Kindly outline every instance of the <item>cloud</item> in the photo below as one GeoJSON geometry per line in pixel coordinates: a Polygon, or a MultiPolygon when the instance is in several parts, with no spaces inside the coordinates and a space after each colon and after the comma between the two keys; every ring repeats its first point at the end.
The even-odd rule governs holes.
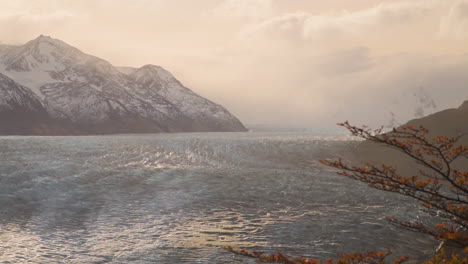
{"type": "Polygon", "coordinates": [[[442,36],[452,36],[460,38],[468,38],[468,0],[458,1],[452,5],[447,15],[442,18],[440,26],[440,32],[442,36]]]}
{"type": "Polygon", "coordinates": [[[464,83],[468,82],[468,56],[437,55],[445,52],[433,52],[431,48],[443,46],[436,35],[442,15],[447,12],[453,2],[423,0],[386,2],[366,9],[315,14],[304,12],[284,13],[249,22],[238,34],[237,42],[225,48],[221,55],[215,57],[218,63],[191,70],[194,77],[186,79],[195,86],[206,90],[202,92],[215,101],[221,102],[247,123],[280,123],[287,125],[335,126],[336,122],[348,120],[375,126],[398,122],[403,123],[422,114],[429,114],[445,108],[456,107],[468,98],[468,92],[464,83]],[[420,97],[412,96],[422,88],[437,107],[429,107],[422,102],[420,97]],[[217,77],[204,80],[193,80],[198,76],[203,76],[204,72],[217,77]]]}
{"type": "Polygon", "coordinates": [[[324,77],[337,76],[341,76],[367,70],[375,66],[373,60],[370,55],[370,49],[366,47],[358,47],[354,48],[336,51],[329,55],[322,56],[322,58],[315,61],[315,67],[309,67],[310,70],[316,71],[319,75],[324,77]]]}
{"type": "Polygon", "coordinates": [[[54,23],[75,18],[78,16],[70,12],[62,11],[56,11],[51,13],[43,14],[33,14],[26,12],[20,12],[9,14],[0,14],[0,21],[11,21],[15,20],[19,21],[35,23],[42,23],[46,22],[54,23]]]}
{"type": "Polygon", "coordinates": [[[213,14],[218,17],[227,18],[233,18],[240,19],[244,18],[258,20],[270,16],[273,12],[273,5],[272,0],[224,0],[221,4],[214,9],[213,14]]]}
{"type": "MultiPolygon", "coordinates": [[[[3,43],[23,43],[42,33],[59,38],[89,53],[109,60],[116,65],[138,66],[149,63],[159,64],[171,70],[186,85],[202,95],[225,106],[246,123],[267,123],[324,126],[334,126],[336,122],[348,119],[358,123],[374,125],[388,124],[392,116],[400,123],[421,114],[421,102],[414,94],[421,87],[440,109],[455,107],[468,97],[468,56],[442,55],[466,53],[465,40],[438,35],[438,28],[449,36],[466,34],[466,0],[402,0],[380,1],[378,5],[352,11],[336,11],[325,13],[312,13],[313,8],[295,12],[297,5],[283,8],[292,2],[275,0],[103,0],[99,1],[45,0],[31,0],[1,1],[3,5],[0,11],[0,35],[3,43]]],[[[300,6],[335,6],[337,1],[327,3],[300,0],[300,6]]],[[[424,107],[424,115],[436,110],[432,107],[424,107]]]]}
{"type": "Polygon", "coordinates": [[[303,12],[289,13],[274,17],[260,23],[253,24],[247,27],[241,34],[241,38],[248,40],[261,40],[274,42],[287,40],[290,42],[307,41],[312,43],[338,41],[348,38],[359,37],[367,35],[379,36],[397,31],[416,23],[434,13],[434,8],[437,2],[429,1],[413,1],[410,2],[382,3],[376,6],[362,10],[353,12],[346,11],[315,15],[303,12]]]}
{"type": "Polygon", "coordinates": [[[52,31],[59,30],[65,27],[70,23],[77,20],[79,18],[76,14],[64,11],[57,11],[45,14],[35,13],[30,13],[26,11],[22,12],[15,12],[8,14],[4,13],[0,14],[0,36],[4,36],[1,40],[9,44],[21,44],[41,34],[48,34],[52,31]]]}
{"type": "Polygon", "coordinates": [[[351,50],[339,51],[321,57],[303,61],[295,60],[295,64],[283,63],[279,60],[269,67],[265,66],[260,69],[249,69],[249,73],[242,75],[246,81],[236,86],[243,87],[254,86],[254,101],[245,100],[241,110],[244,118],[251,118],[247,113],[256,113],[256,118],[270,123],[297,124],[308,126],[333,126],[336,122],[350,120],[356,123],[378,126],[388,124],[391,118],[390,113],[394,113],[394,117],[400,124],[421,115],[421,106],[425,106],[423,114],[429,114],[442,109],[457,107],[468,98],[467,82],[468,56],[459,57],[424,55],[405,54],[382,57],[371,57],[363,47],[351,50]],[[414,96],[423,86],[426,98],[434,98],[431,104],[437,105],[437,108],[423,105],[420,97],[414,96]],[[256,111],[261,103],[263,112],[256,111]]]}
{"type": "Polygon", "coordinates": [[[18,19],[24,21],[38,22],[49,21],[58,21],[71,18],[77,17],[83,14],[76,11],[66,7],[63,3],[59,1],[49,0],[50,1],[38,0],[33,2],[22,0],[18,0],[14,1],[1,1],[2,8],[0,11],[0,19],[4,20],[13,19],[18,19]]]}
{"type": "MultiPolygon", "coordinates": [[[[435,103],[440,109],[455,107],[468,97],[468,93],[463,84],[468,78],[463,72],[468,69],[468,57],[437,56],[419,51],[419,43],[414,50],[408,50],[408,46],[415,40],[426,39],[428,46],[432,45],[431,38],[435,40],[440,19],[448,5],[439,1],[401,1],[390,3],[383,3],[373,7],[352,12],[345,11],[316,15],[304,12],[287,13],[252,23],[240,32],[238,42],[231,51],[235,52],[226,71],[235,76],[242,76],[240,80],[234,80],[233,94],[224,93],[226,97],[234,98],[238,90],[234,87],[252,87],[247,96],[253,100],[244,100],[241,107],[233,107],[234,111],[249,122],[252,115],[247,113],[256,112],[255,117],[268,123],[283,122],[323,125],[332,125],[338,121],[349,119],[364,123],[376,125],[388,124],[391,117],[390,112],[397,121],[404,122],[421,114],[421,101],[412,95],[423,87],[429,98],[437,98],[435,103]],[[263,110],[257,111],[261,101],[263,110]],[[380,52],[390,48],[391,52],[380,52]]],[[[438,109],[425,107],[424,114],[430,114],[438,109]]]]}

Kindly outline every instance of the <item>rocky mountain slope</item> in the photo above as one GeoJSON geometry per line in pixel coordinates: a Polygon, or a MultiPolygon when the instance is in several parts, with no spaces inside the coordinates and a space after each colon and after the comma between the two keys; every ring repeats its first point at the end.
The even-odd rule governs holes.
{"type": "MultiPolygon", "coordinates": [[[[431,139],[437,136],[455,136],[458,134],[467,134],[459,140],[459,144],[468,145],[468,101],[466,101],[458,108],[444,110],[425,117],[412,120],[402,126],[413,126],[418,127],[421,125],[429,130],[428,138],[431,139]]],[[[356,163],[369,162],[373,164],[383,164],[395,166],[402,172],[407,174],[418,175],[419,171],[422,167],[407,156],[389,147],[365,141],[358,145],[354,151],[347,158],[356,163]]],[[[466,159],[460,159],[453,167],[466,171],[468,170],[468,163],[466,159]]]]}
{"type": "MultiPolygon", "coordinates": [[[[41,36],[21,46],[0,46],[0,73],[7,81],[0,83],[0,89],[11,90],[25,98],[20,100],[34,102],[35,108],[26,108],[31,114],[29,119],[17,118],[17,122],[30,123],[39,118],[45,128],[50,121],[56,125],[47,129],[16,132],[12,129],[1,129],[0,134],[102,134],[125,133],[176,132],[218,131],[246,131],[241,122],[223,107],[200,96],[184,86],[170,73],[159,66],[147,65],[140,68],[118,68],[99,58],[86,54],[62,41],[45,36],[41,36]],[[46,115],[49,122],[44,122],[46,115]],[[41,118],[35,116],[40,114],[41,118]]],[[[0,126],[4,128],[11,126],[11,121],[1,119],[0,126]]],[[[16,116],[11,111],[1,110],[0,114],[6,116],[16,116]]],[[[23,105],[15,105],[15,113],[23,110],[23,105]]],[[[5,103],[11,109],[10,103],[5,103]]]]}
{"type": "Polygon", "coordinates": [[[0,133],[5,134],[14,133],[23,134],[33,130],[43,122],[47,122],[48,118],[48,115],[39,98],[28,89],[18,84],[3,74],[0,74],[0,123],[5,125],[0,126],[0,133]]]}

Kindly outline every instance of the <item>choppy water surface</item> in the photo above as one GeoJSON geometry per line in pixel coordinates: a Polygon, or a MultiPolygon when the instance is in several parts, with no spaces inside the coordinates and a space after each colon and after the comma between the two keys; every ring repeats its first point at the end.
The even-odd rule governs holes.
{"type": "Polygon", "coordinates": [[[252,261],[229,253],[219,248],[225,245],[272,252],[281,251],[291,255],[330,258],[341,252],[393,249],[396,254],[409,255],[417,259],[432,251],[433,246],[425,237],[393,228],[386,223],[384,216],[398,216],[408,220],[419,216],[413,202],[396,195],[373,190],[359,183],[334,174],[317,164],[317,159],[333,157],[342,153],[354,142],[344,136],[327,136],[310,133],[259,133],[222,133],[131,135],[74,137],[0,137],[0,263],[248,263],[252,261]]]}

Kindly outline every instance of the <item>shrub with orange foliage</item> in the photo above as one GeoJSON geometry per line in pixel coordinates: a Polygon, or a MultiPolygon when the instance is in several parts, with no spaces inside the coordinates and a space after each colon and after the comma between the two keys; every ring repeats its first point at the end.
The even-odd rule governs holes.
{"type": "MultiPolygon", "coordinates": [[[[434,256],[425,263],[430,264],[468,264],[468,172],[454,168],[454,162],[460,159],[468,159],[468,145],[459,144],[462,134],[452,137],[438,136],[434,138],[429,138],[427,129],[421,126],[419,127],[409,126],[396,129],[388,133],[382,133],[382,128],[376,129],[352,126],[347,122],[337,124],[349,130],[353,136],[357,136],[369,141],[382,144],[398,150],[421,165],[426,169],[419,170],[419,175],[400,175],[396,167],[385,165],[375,165],[367,162],[364,166],[351,166],[342,162],[342,160],[322,160],[321,163],[339,170],[338,174],[360,181],[375,189],[397,193],[413,198],[423,207],[425,212],[439,219],[440,223],[433,226],[429,226],[421,222],[404,222],[394,218],[389,218],[391,223],[402,228],[430,235],[441,243],[434,256]],[[461,256],[454,253],[447,254],[444,246],[460,248],[459,252],[461,256]]],[[[374,263],[385,264],[390,252],[374,252],[339,255],[339,259],[321,261],[305,258],[289,258],[280,253],[267,255],[262,252],[251,252],[225,247],[228,251],[245,256],[255,258],[257,262],[293,264],[316,264],[320,263],[329,264],[374,263]]],[[[390,263],[403,263],[409,259],[401,256],[390,263]]]]}
{"type": "Polygon", "coordinates": [[[399,128],[387,133],[382,133],[382,129],[373,130],[369,128],[352,126],[347,121],[338,125],[345,127],[354,135],[375,143],[380,143],[393,148],[403,153],[425,168],[420,170],[418,175],[407,176],[399,174],[396,168],[392,166],[382,165],[378,166],[367,162],[364,166],[349,166],[340,160],[330,161],[326,160],[320,161],[324,164],[341,170],[339,174],[362,182],[373,188],[385,191],[397,193],[413,198],[423,207],[425,212],[440,219],[441,223],[431,227],[421,222],[402,222],[395,218],[390,218],[391,223],[409,230],[431,235],[436,239],[451,246],[463,248],[468,247],[468,236],[467,232],[468,224],[468,172],[459,170],[453,167],[453,163],[459,159],[468,159],[468,145],[458,144],[462,134],[452,137],[438,136],[432,139],[428,137],[428,130],[422,126],[417,128],[413,126],[399,128]]]}
{"type": "MultiPolygon", "coordinates": [[[[301,257],[296,258],[292,258],[285,256],[280,252],[273,254],[267,255],[262,252],[258,251],[248,252],[250,251],[239,249],[235,249],[228,245],[225,249],[233,253],[256,259],[256,262],[263,263],[271,263],[294,264],[346,264],[361,263],[378,264],[382,264],[386,263],[385,260],[391,253],[390,251],[385,252],[370,252],[364,253],[344,254],[340,254],[338,259],[334,260],[324,260],[322,261],[314,259],[301,257]]],[[[409,259],[406,257],[401,257],[390,262],[394,264],[399,264],[404,262],[409,259]]]]}

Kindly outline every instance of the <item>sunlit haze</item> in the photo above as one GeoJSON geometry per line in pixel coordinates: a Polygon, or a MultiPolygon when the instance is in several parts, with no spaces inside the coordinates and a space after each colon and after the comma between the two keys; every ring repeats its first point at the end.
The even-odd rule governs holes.
{"type": "Polygon", "coordinates": [[[323,1],[287,0],[81,0],[0,0],[0,43],[5,44],[22,44],[42,34],[62,40],[84,52],[103,58],[114,65],[139,67],[146,64],[156,64],[168,69],[190,89],[224,106],[246,124],[268,124],[290,126],[332,127],[339,121],[348,120],[373,125],[386,125],[390,122],[403,123],[408,120],[448,108],[458,107],[468,96],[468,1],[440,0],[419,1],[335,0],[323,1]]]}

